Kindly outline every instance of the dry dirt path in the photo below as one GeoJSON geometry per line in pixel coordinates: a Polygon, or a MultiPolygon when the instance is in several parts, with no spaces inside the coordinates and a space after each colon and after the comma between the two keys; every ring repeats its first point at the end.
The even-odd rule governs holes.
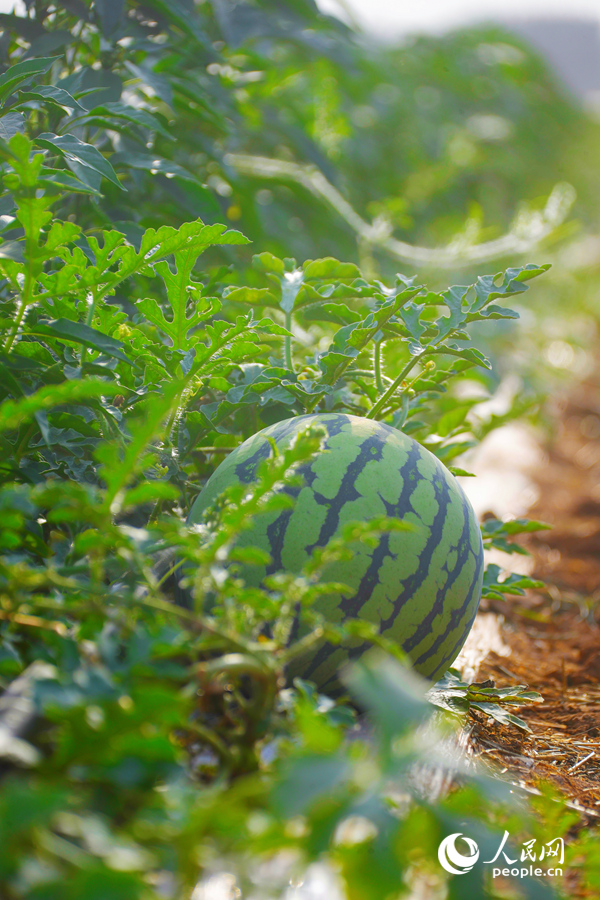
{"type": "MultiPolygon", "coordinates": [[[[491,648],[483,660],[477,657],[478,640],[470,641],[473,652],[461,655],[462,672],[481,681],[492,679],[499,686],[523,683],[542,694],[545,702],[517,711],[532,729],[530,734],[497,723],[478,713],[472,714],[469,740],[470,752],[483,763],[499,768],[504,779],[536,792],[541,781],[551,782],[580,813],[578,827],[600,828],[600,370],[554,401],[552,412],[556,422],[555,436],[531,474],[538,496],[526,516],[548,522],[553,529],[528,536],[523,541],[533,556],[532,574],[546,581],[547,590],[502,602],[483,603],[477,626],[481,633],[480,645],[491,648]]],[[[574,878],[570,886],[571,897],[599,897],[582,889],[574,878]]]]}

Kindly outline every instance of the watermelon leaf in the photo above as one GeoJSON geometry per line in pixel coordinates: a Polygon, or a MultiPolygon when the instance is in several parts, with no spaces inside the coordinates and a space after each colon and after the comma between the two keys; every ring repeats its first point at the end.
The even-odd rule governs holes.
{"type": "Polygon", "coordinates": [[[495,564],[491,564],[486,567],[483,580],[482,597],[503,600],[505,595],[523,595],[526,589],[539,589],[544,587],[544,582],[514,573],[507,574],[501,579],[501,570],[499,566],[495,564]]]}
{"type": "Polygon", "coordinates": [[[511,711],[515,708],[543,702],[543,696],[534,691],[529,691],[527,685],[517,685],[497,688],[493,681],[468,683],[463,681],[458,670],[450,668],[445,674],[427,693],[427,699],[436,706],[456,714],[462,715],[475,708],[504,725],[513,725],[521,730],[530,732],[531,730],[526,722],[511,711]]]}

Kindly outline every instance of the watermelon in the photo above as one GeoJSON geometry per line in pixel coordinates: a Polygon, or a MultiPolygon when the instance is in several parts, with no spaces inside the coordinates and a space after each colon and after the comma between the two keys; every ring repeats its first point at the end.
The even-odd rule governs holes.
{"type": "MultiPolygon", "coordinates": [[[[374,547],[357,542],[351,560],[327,564],[325,580],[349,585],[351,596],[338,594],[320,598],[317,607],[330,622],[339,623],[353,616],[377,623],[381,634],[401,644],[418,672],[436,681],[457,656],[469,632],[479,604],[483,577],[483,549],[480,529],[472,507],[455,478],[436,457],[409,436],[385,424],[357,416],[333,413],[299,416],[271,425],[246,440],[219,465],[193,504],[187,522],[197,524],[226,488],[235,483],[253,484],[259,464],[273,453],[268,438],[283,450],[298,433],[318,424],[326,431],[320,449],[298,469],[303,484],[280,488],[294,498],[293,508],[257,515],[250,529],[239,537],[240,546],[258,546],[270,554],[269,566],[248,566],[241,572],[247,583],[258,586],[266,575],[278,572],[299,573],[314,548],[326,545],[347,522],[369,522],[382,516],[398,518],[414,526],[409,530],[383,532],[374,547]]],[[[294,664],[294,674],[313,681],[323,690],[333,687],[339,666],[349,658],[358,657],[369,645],[357,639],[354,645],[333,646],[327,643],[294,664]]]]}

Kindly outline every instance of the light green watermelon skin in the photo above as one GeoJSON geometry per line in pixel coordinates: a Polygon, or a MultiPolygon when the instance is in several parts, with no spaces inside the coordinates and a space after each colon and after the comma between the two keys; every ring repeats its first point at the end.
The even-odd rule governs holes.
{"type": "MultiPolygon", "coordinates": [[[[248,567],[242,574],[249,584],[258,585],[266,575],[279,571],[299,573],[314,547],[324,546],[347,521],[367,522],[380,516],[397,517],[416,526],[412,531],[383,533],[375,549],[356,543],[352,560],[328,565],[325,580],[341,582],[352,588],[352,597],[334,595],[320,599],[318,609],[333,623],[353,616],[378,623],[381,633],[401,644],[420,673],[436,681],[456,658],[470,630],[480,600],[483,575],[483,550],[480,529],[472,507],[455,479],[437,458],[408,436],[390,426],[360,417],[334,413],[302,416],[282,421],[253,435],[228,456],[215,471],[192,506],[187,522],[198,523],[228,485],[255,481],[258,464],[272,454],[268,436],[282,449],[298,434],[314,424],[326,428],[327,436],[320,450],[299,471],[304,478],[304,486],[284,488],[296,499],[292,509],[257,517],[251,529],[241,536],[240,545],[255,545],[268,551],[272,561],[268,567],[248,567]]],[[[358,642],[352,648],[324,645],[310,657],[301,658],[292,674],[314,681],[323,691],[333,684],[340,665],[367,648],[358,642]]]]}

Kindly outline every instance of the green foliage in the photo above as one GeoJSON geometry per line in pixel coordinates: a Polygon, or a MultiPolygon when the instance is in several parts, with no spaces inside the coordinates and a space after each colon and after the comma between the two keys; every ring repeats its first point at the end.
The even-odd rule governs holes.
{"type": "Polygon", "coordinates": [[[530,533],[542,530],[549,530],[551,526],[534,520],[514,519],[503,522],[494,518],[487,518],[481,526],[484,549],[496,549],[510,554],[515,553],[528,556],[528,551],[512,539],[515,535],[530,533]]]}
{"type": "Polygon", "coordinates": [[[505,595],[509,594],[518,595],[523,595],[526,589],[538,589],[544,586],[543,582],[515,573],[511,573],[502,577],[502,571],[499,565],[489,563],[485,570],[482,591],[482,597],[503,600],[505,595]]]}
{"type": "MultiPolygon", "coordinates": [[[[568,104],[539,61],[520,42],[495,29],[418,41],[400,48],[380,46],[320,13],[312,0],[281,4],[268,0],[251,3],[139,2],[132,0],[97,3],[85,0],[72,5],[28,4],[28,17],[2,16],[5,37],[0,52],[8,67],[0,87],[3,139],[25,129],[53,156],[52,180],[79,193],[62,198],[61,217],[74,213],[83,228],[116,225],[135,243],[145,228],[167,223],[176,226],[199,215],[207,222],[242,220],[245,234],[277,255],[304,258],[331,255],[384,267],[386,276],[393,274],[382,242],[387,235],[423,243],[469,245],[498,236],[514,219],[521,244],[527,230],[523,201],[529,201],[539,231],[540,198],[552,195],[550,206],[560,207],[567,194],[555,184],[566,179],[579,191],[583,215],[594,209],[598,191],[590,191],[589,150],[597,129],[568,104]]],[[[548,222],[561,213],[547,208],[548,222]]],[[[414,260],[428,264],[427,254],[414,260]]]]}
{"type": "MultiPolygon", "coordinates": [[[[129,418],[137,418],[139,402],[149,395],[174,392],[181,403],[168,422],[164,460],[178,484],[189,482],[197,446],[232,446],[222,442],[226,435],[245,437],[261,425],[301,412],[343,409],[375,418],[392,417],[392,423],[424,441],[446,464],[471,444],[466,438],[468,405],[439,400],[453,380],[475,366],[489,367],[489,362],[471,343],[468,325],[494,318],[513,318],[514,312],[494,302],[521,293],[544,266],[508,270],[504,276],[482,276],[473,284],[436,293],[400,275],[392,288],[365,280],[356,268],[330,260],[310,261],[301,266],[265,253],[256,257],[256,265],[271,285],[262,289],[222,286],[210,278],[198,279],[192,274],[199,256],[211,246],[246,243],[241,234],[198,222],[146,230],[137,250],[116,230],[85,236],[75,224],[49,218],[58,194],[45,181],[44,153],[32,153],[31,141],[17,133],[2,151],[23,237],[11,243],[14,258],[4,257],[6,284],[3,302],[5,328],[3,368],[24,409],[24,394],[92,375],[120,388],[118,408],[106,396],[97,398],[93,419],[88,416],[83,436],[67,435],[91,450],[102,436],[124,439],[129,418]],[[325,350],[292,346],[291,315],[300,326],[316,329],[325,350]],[[126,280],[130,283],[131,313],[112,299],[126,280]],[[238,413],[254,406],[253,419],[243,422],[238,413]],[[273,308],[282,310],[281,324],[266,313],[273,308]],[[433,419],[439,420],[439,434],[430,432],[433,419]],[[386,368],[399,373],[393,378],[385,374],[386,368]]],[[[75,476],[96,470],[93,453],[65,453],[70,441],[61,441],[64,432],[75,432],[77,413],[70,413],[63,426],[46,414],[47,397],[40,393],[38,410],[29,395],[26,402],[42,431],[44,463],[59,468],[59,460],[75,476]]],[[[26,430],[12,446],[16,465],[39,438],[26,430]]]]}
{"type": "MultiPolygon", "coordinates": [[[[412,219],[417,235],[437,221],[444,240],[464,218],[468,175],[459,153],[468,125],[463,112],[447,145],[446,98],[432,106],[420,89],[423,78],[452,60],[455,78],[468,60],[469,84],[499,84],[504,113],[524,104],[513,125],[521,138],[548,120],[557,98],[547,81],[543,104],[505,62],[491,74],[479,37],[381,53],[317,13],[311,0],[247,4],[86,1],[53,7],[29,3],[27,17],[1,16],[6,71],[0,78],[0,449],[0,760],[0,894],[8,900],[183,897],[222,872],[242,888],[279,896],[313,864],[325,862],[351,899],[407,894],[423,872],[454,896],[494,896],[481,868],[457,880],[431,868],[441,838],[471,823],[483,853],[491,856],[514,796],[481,779],[441,803],[428,803],[414,781],[415,768],[440,764],[419,729],[433,719],[424,688],[403,665],[400,651],[360,621],[333,628],[313,611],[325,562],[344,557],[349,542],[375,538],[360,522],[315,556],[301,577],[273,576],[263,589],[247,589],[236,576],[233,540],[263,506],[282,502],[271,491],[317,447],[319,435],[309,432],[263,470],[255,493],[234,492],[210,531],[198,534],[182,525],[191,501],[224,454],[261,427],[302,412],[340,410],[387,421],[408,431],[448,464],[476,441],[478,428],[454,386],[491,364],[473,342],[472,326],[515,318],[512,302],[546,266],[522,266],[442,290],[424,288],[414,277],[386,273],[386,283],[355,264],[356,243],[337,214],[324,217],[301,183],[280,176],[269,197],[234,161],[234,154],[292,157],[315,166],[330,182],[345,183],[352,204],[402,230],[412,219]],[[358,636],[387,653],[345,673],[350,696],[370,717],[371,727],[348,740],[355,708],[317,694],[309,683],[285,684],[284,664],[312,644],[358,636]],[[170,603],[175,558],[192,568],[193,609],[170,603]],[[374,148],[391,134],[389,119],[408,120],[416,126],[394,134],[388,171],[376,164],[374,148]],[[259,250],[250,269],[246,237],[218,222],[240,220],[259,250]],[[309,638],[292,639],[297,614],[310,626],[309,638]],[[365,126],[373,101],[377,127],[365,126]]],[[[498,165],[480,141],[482,200],[487,179],[504,184],[502,225],[519,179],[509,146],[498,165]]],[[[488,594],[518,592],[533,582],[488,568],[488,594]]],[[[469,703],[500,709],[501,693],[456,684],[469,703]]],[[[506,549],[506,538],[529,525],[484,525],[486,544],[506,549]]],[[[550,189],[549,169],[537,171],[525,153],[518,164],[539,176],[531,191],[550,189]]],[[[531,881],[526,896],[550,896],[531,881]]],[[[515,688],[508,703],[528,699],[515,688]]],[[[402,526],[381,520],[378,530],[402,526]]]]}
{"type": "Polygon", "coordinates": [[[511,708],[524,706],[530,703],[542,702],[544,698],[537,692],[528,690],[526,685],[514,685],[498,689],[492,682],[466,684],[460,677],[460,673],[450,668],[444,677],[427,693],[430,701],[441,708],[457,713],[463,713],[471,709],[479,710],[502,724],[514,725],[524,731],[532,731],[524,720],[510,712],[511,708]]]}

